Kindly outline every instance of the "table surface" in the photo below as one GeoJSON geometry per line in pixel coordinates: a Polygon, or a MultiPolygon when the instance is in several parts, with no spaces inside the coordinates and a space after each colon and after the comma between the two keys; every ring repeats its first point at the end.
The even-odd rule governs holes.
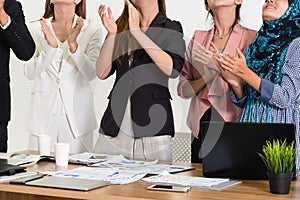
{"type": "MultiPolygon", "coordinates": [[[[58,189],[19,185],[4,183],[0,185],[0,200],[6,200],[15,199],[22,200],[28,199],[32,200],[69,199],[115,199],[113,200],[141,199],[156,200],[154,199],[175,200],[198,199],[226,199],[230,200],[235,199],[251,199],[255,200],[260,199],[268,200],[277,199],[300,199],[300,179],[292,181],[290,194],[281,195],[271,194],[269,191],[269,184],[267,180],[242,180],[242,183],[225,189],[220,191],[205,189],[193,188],[187,193],[174,192],[158,191],[146,190],[146,187],[150,185],[148,184],[137,182],[125,185],[111,185],[85,192],[79,191],[58,189]]],[[[33,171],[53,171],[58,170],[54,162],[42,162],[28,167],[28,170],[33,171]]],[[[202,176],[202,168],[201,164],[179,163],[173,163],[177,165],[191,166],[195,167],[195,170],[188,171],[180,173],[180,175],[197,176],[202,176]]],[[[79,165],[69,165],[68,169],[79,167],[82,167],[79,165]]]]}

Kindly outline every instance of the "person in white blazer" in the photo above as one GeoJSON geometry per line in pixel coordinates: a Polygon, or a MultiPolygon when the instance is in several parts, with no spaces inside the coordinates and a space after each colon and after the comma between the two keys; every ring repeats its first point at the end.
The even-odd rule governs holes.
{"type": "Polygon", "coordinates": [[[101,48],[101,32],[100,27],[96,20],[85,20],[86,10],[86,0],[46,0],[45,7],[45,13],[42,19],[36,22],[31,23],[29,27],[37,47],[34,57],[25,65],[25,76],[30,80],[34,81],[29,108],[26,129],[30,132],[29,143],[29,149],[37,150],[37,135],[51,135],[51,150],[53,151],[53,144],[57,142],[65,142],[70,144],[70,153],[79,153],[93,150],[93,135],[94,131],[98,126],[94,110],[94,87],[96,77],[95,64],[101,48]]]}

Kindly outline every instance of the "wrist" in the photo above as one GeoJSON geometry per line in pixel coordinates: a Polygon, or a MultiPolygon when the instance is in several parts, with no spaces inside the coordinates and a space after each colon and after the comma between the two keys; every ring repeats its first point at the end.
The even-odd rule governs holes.
{"type": "Polygon", "coordinates": [[[107,38],[111,38],[116,37],[117,33],[108,33],[107,36],[107,38]]]}
{"type": "Polygon", "coordinates": [[[143,34],[143,33],[139,27],[138,29],[134,29],[129,32],[136,38],[142,34],[143,34]]]}
{"type": "Polygon", "coordinates": [[[230,87],[235,91],[242,90],[243,89],[243,85],[242,82],[235,82],[231,84],[230,83],[230,87]]]}

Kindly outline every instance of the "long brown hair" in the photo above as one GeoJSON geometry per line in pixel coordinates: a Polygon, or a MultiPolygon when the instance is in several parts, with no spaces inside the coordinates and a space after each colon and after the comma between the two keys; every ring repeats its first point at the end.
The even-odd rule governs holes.
{"type": "MultiPolygon", "coordinates": [[[[45,5],[45,11],[43,16],[44,18],[48,18],[53,17],[53,19],[55,19],[54,10],[54,4],[51,3],[50,0],[46,0],[45,5]]],[[[76,4],[75,13],[79,16],[80,16],[84,19],[86,19],[86,0],[82,0],[77,6],[76,4]]]]}
{"type": "MultiPolygon", "coordinates": [[[[129,53],[129,57],[132,58],[134,53],[134,51],[138,47],[138,43],[132,35],[130,34],[129,29],[129,20],[128,7],[129,6],[125,5],[121,15],[120,16],[116,21],[117,25],[117,32],[118,36],[115,43],[115,58],[117,58],[118,63],[122,63],[121,62],[124,58],[124,54],[128,51],[127,47],[128,47],[133,50],[129,53]]],[[[159,11],[160,12],[165,16],[166,16],[166,7],[165,0],[157,0],[159,11]]]]}

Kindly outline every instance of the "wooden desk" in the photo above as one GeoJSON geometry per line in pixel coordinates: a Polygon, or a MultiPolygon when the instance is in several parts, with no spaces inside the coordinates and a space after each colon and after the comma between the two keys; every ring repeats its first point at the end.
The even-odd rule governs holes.
{"type": "MultiPolygon", "coordinates": [[[[152,191],[144,189],[149,185],[142,183],[135,183],[124,185],[112,185],[86,192],[67,190],[48,188],[7,184],[0,184],[0,200],[56,200],[60,199],[67,200],[83,199],[96,200],[104,199],[113,200],[150,200],[150,199],[154,200],[158,199],[169,200],[203,199],[220,199],[224,200],[243,199],[247,199],[256,200],[261,199],[265,200],[280,199],[300,199],[300,179],[292,182],[290,194],[284,195],[274,195],[269,192],[269,188],[268,181],[264,180],[256,181],[258,180],[244,180],[241,184],[219,191],[192,188],[190,192],[186,193],[167,192],[159,191],[152,191]]],[[[31,166],[29,170],[51,171],[56,170],[55,163],[41,162],[37,165],[31,166]]],[[[181,173],[183,175],[202,176],[201,164],[190,164],[196,168],[196,170],[189,171],[181,173]]],[[[73,165],[68,165],[70,169],[79,166],[73,165]]],[[[190,165],[188,164],[180,163],[184,165],[190,165]]]]}

